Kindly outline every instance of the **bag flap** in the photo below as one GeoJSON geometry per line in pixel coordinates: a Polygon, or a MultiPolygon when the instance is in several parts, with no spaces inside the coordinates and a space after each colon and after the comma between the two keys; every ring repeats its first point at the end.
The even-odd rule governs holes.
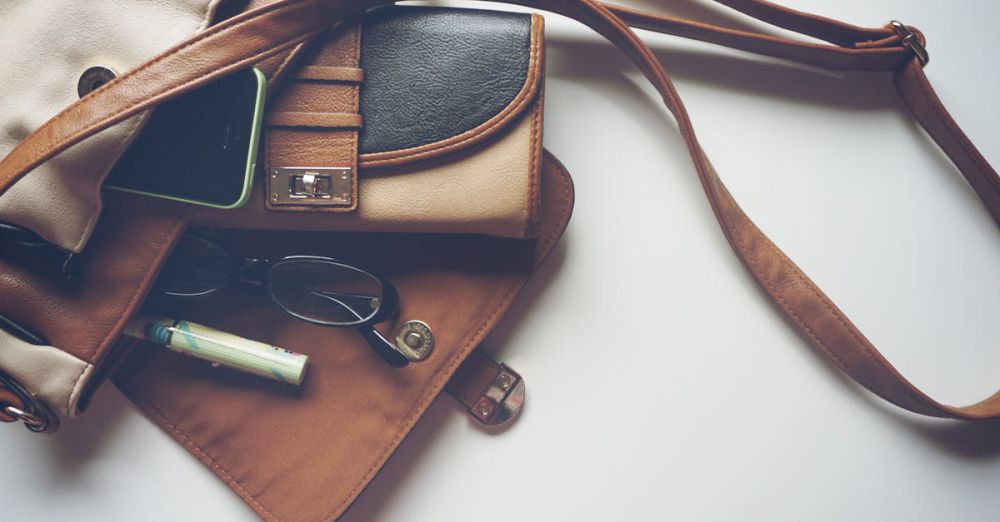
{"type": "Polygon", "coordinates": [[[427,359],[392,369],[351,329],[316,326],[288,316],[257,291],[237,289],[208,298],[176,303],[170,314],[309,355],[311,366],[300,388],[172,354],[161,347],[139,344],[112,381],[152,420],[212,470],[265,520],[331,520],[338,517],[377,473],[463,361],[498,322],[521,289],[556,244],[568,223],[574,202],[572,179],[553,156],[546,154],[543,163],[543,216],[538,240],[524,241],[470,235],[246,233],[229,233],[229,249],[246,254],[287,254],[303,249],[349,256],[350,262],[376,270],[397,287],[401,304],[398,316],[376,326],[389,339],[395,338],[402,324],[416,319],[428,324],[436,341],[427,359]]]}

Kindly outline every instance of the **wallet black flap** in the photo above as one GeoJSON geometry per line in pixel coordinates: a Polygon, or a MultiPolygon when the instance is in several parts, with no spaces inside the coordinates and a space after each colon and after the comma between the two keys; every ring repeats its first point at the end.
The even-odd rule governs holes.
{"type": "Polygon", "coordinates": [[[536,22],[530,14],[465,9],[393,6],[372,11],[365,16],[362,37],[361,66],[365,72],[365,81],[361,90],[360,111],[364,121],[360,145],[360,154],[378,154],[426,147],[476,131],[496,119],[501,113],[520,112],[524,101],[537,93],[541,63],[540,36],[533,26],[536,22]]]}

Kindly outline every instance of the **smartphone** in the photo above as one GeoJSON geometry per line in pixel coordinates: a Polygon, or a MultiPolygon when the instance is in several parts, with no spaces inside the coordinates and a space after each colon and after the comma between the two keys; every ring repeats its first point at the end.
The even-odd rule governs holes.
{"type": "Polygon", "coordinates": [[[230,75],[160,105],[155,109],[146,126],[111,171],[105,183],[107,188],[224,209],[238,208],[249,199],[260,137],[266,82],[264,75],[257,68],[249,68],[230,75]]]}

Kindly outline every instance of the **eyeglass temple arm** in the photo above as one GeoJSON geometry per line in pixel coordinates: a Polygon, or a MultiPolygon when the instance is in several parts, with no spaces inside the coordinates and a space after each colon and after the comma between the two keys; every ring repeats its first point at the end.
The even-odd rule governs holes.
{"type": "MultiPolygon", "coordinates": [[[[399,368],[407,365],[409,361],[398,349],[394,344],[387,339],[370,324],[364,324],[356,327],[356,329],[362,336],[373,350],[387,363],[391,366],[399,368]]],[[[335,301],[356,316],[359,320],[364,319],[354,309],[348,306],[334,296],[341,295],[335,292],[320,292],[310,291],[311,294],[319,296],[335,301]]]]}
{"type": "MultiPolygon", "coordinates": [[[[358,294],[345,293],[329,291],[317,291],[315,293],[336,301],[343,306],[347,305],[342,301],[351,300],[362,300],[370,303],[372,300],[381,298],[377,296],[358,294]]],[[[356,315],[358,314],[351,309],[352,313],[356,315]]]]}
{"type": "Polygon", "coordinates": [[[398,368],[406,366],[410,361],[398,350],[394,344],[387,339],[370,324],[360,326],[356,327],[356,329],[381,358],[391,366],[398,368]]]}

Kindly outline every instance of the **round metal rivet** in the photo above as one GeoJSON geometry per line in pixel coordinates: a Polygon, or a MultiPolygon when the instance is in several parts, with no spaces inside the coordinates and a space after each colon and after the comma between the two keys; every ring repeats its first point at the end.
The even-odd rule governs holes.
{"type": "Polygon", "coordinates": [[[420,347],[423,343],[423,336],[415,332],[411,332],[405,337],[404,342],[411,348],[416,349],[420,347]]]}
{"type": "Polygon", "coordinates": [[[478,403],[475,409],[478,414],[483,417],[488,417],[492,413],[493,409],[493,405],[488,399],[482,398],[478,403]]]}
{"type": "Polygon", "coordinates": [[[101,66],[94,66],[84,71],[78,82],[78,95],[82,98],[115,79],[118,75],[112,69],[101,66]]]}
{"type": "Polygon", "coordinates": [[[512,378],[509,374],[503,373],[497,379],[497,384],[501,389],[506,390],[510,387],[513,382],[512,378]]]}
{"type": "Polygon", "coordinates": [[[434,346],[434,337],[430,327],[426,323],[416,320],[412,320],[403,324],[396,336],[395,343],[398,349],[411,361],[420,361],[428,357],[434,346]]]}

